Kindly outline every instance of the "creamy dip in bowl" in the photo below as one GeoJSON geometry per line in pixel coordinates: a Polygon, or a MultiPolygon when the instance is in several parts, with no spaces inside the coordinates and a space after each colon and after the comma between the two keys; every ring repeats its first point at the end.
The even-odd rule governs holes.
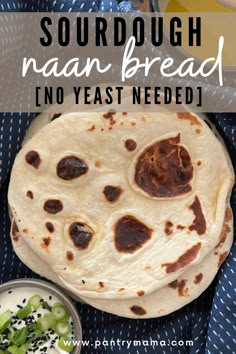
{"type": "Polygon", "coordinates": [[[4,353],[6,349],[13,354],[28,354],[32,353],[59,354],[71,353],[72,354],[79,354],[81,350],[82,331],[80,319],[76,309],[72,301],[57,287],[48,282],[35,279],[18,279],[0,285],[0,353],[4,353]]]}

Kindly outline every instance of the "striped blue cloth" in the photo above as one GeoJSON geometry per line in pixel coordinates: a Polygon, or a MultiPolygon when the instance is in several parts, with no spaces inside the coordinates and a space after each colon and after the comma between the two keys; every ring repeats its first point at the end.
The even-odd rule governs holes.
{"type": "MultiPolygon", "coordinates": [[[[97,339],[101,341],[108,340],[98,347],[85,345],[82,351],[85,354],[102,354],[106,353],[137,354],[151,353],[156,354],[198,354],[231,354],[236,353],[236,317],[235,294],[236,248],[234,244],[229,256],[212,284],[197,300],[172,314],[162,318],[146,320],[130,320],[100,312],[86,305],[77,304],[78,310],[81,316],[83,328],[83,338],[93,344],[97,339]],[[106,344],[111,340],[139,340],[144,341],[142,346],[130,344],[132,345],[110,346],[106,344]],[[159,346],[154,348],[149,345],[151,339],[159,342],[159,346]],[[182,341],[178,346],[169,345],[171,340],[182,341]],[[189,347],[184,343],[188,340],[193,340],[193,346],[189,347]]],[[[16,114],[9,113],[0,115],[0,236],[0,283],[17,278],[26,277],[38,277],[21,263],[13,252],[9,236],[10,226],[7,204],[7,194],[9,179],[9,173],[16,154],[19,149],[26,130],[33,118],[34,114],[16,114]]],[[[130,1],[98,0],[17,0],[1,0],[0,11],[88,11],[93,12],[104,11],[108,12],[119,11],[129,12],[133,10],[130,1]]],[[[229,150],[235,167],[236,163],[236,114],[211,114],[210,118],[222,135],[229,150]]],[[[236,189],[234,188],[232,199],[232,206],[236,218],[236,189]]]]}
{"type": "Polygon", "coordinates": [[[121,11],[124,12],[128,12],[133,11],[132,2],[126,0],[122,1],[108,0],[64,0],[29,0],[31,1],[24,0],[20,0],[16,1],[12,0],[7,1],[5,0],[1,0],[0,4],[1,10],[7,12],[12,11],[37,12],[35,11],[44,12],[52,12],[50,11],[59,12],[117,12],[121,11]]]}

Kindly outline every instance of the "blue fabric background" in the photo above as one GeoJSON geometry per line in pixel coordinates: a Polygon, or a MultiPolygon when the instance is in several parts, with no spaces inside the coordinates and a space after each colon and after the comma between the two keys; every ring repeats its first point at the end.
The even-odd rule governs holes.
{"type": "MultiPolygon", "coordinates": [[[[86,354],[120,353],[129,354],[141,354],[145,353],[164,354],[172,353],[177,354],[196,353],[219,354],[236,353],[236,298],[235,293],[236,249],[235,244],[212,284],[197,300],[172,314],[159,319],[141,320],[130,320],[103,313],[85,305],[77,304],[78,309],[82,319],[83,337],[92,341],[107,339],[142,340],[149,339],[166,341],[166,346],[153,348],[147,346],[126,348],[125,346],[112,348],[103,346],[99,348],[85,347],[82,352],[86,354]],[[180,346],[176,347],[168,345],[170,340],[193,340],[195,346],[191,347],[180,346]]],[[[27,277],[38,277],[19,261],[12,250],[9,234],[10,226],[7,208],[7,193],[10,170],[16,154],[19,149],[26,130],[34,115],[30,114],[0,114],[0,244],[0,283],[16,278],[27,277]]],[[[89,0],[85,1],[79,0],[18,0],[0,0],[0,11],[108,11],[132,11],[131,1],[97,0],[89,0]]],[[[228,147],[235,167],[236,163],[236,114],[211,114],[210,118],[220,131],[228,147]]],[[[234,214],[236,218],[236,190],[234,189],[232,200],[234,214]]]]}

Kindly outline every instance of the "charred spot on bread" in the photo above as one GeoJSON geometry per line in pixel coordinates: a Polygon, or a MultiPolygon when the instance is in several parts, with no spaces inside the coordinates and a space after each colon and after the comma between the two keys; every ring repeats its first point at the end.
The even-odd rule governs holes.
{"type": "Polygon", "coordinates": [[[59,161],[57,165],[57,176],[62,179],[67,181],[72,180],[78,178],[87,173],[89,168],[85,161],[75,156],[66,156],[59,161]]]}
{"type": "Polygon", "coordinates": [[[229,218],[232,217],[231,212],[231,210],[228,208],[227,208],[225,213],[225,217],[224,221],[223,228],[220,235],[220,240],[215,248],[216,249],[221,248],[225,241],[226,241],[227,237],[231,231],[231,227],[228,224],[231,219],[229,218]],[[229,209],[230,213],[229,215],[228,210],[229,209]]]}
{"type": "Polygon", "coordinates": [[[26,194],[27,197],[31,199],[35,198],[34,197],[34,196],[32,191],[28,190],[26,194]]]}
{"type": "Polygon", "coordinates": [[[49,237],[45,237],[43,238],[42,239],[42,246],[43,248],[47,248],[50,244],[51,242],[51,238],[49,237]]]}
{"type": "Polygon", "coordinates": [[[177,115],[178,118],[180,119],[189,121],[191,125],[202,126],[201,122],[197,119],[198,118],[191,113],[189,112],[178,112],[177,115]]]}
{"type": "Polygon", "coordinates": [[[51,116],[51,121],[52,121],[58,118],[63,114],[61,113],[53,113],[51,116]]]}
{"type": "Polygon", "coordinates": [[[164,233],[165,231],[166,236],[170,236],[173,232],[173,226],[174,226],[172,222],[168,221],[166,221],[165,226],[164,233]]]}
{"type": "Polygon", "coordinates": [[[30,165],[36,169],[38,169],[41,162],[41,159],[39,153],[36,151],[32,150],[28,152],[25,157],[26,162],[30,165]]]}
{"type": "Polygon", "coordinates": [[[178,280],[178,279],[174,281],[167,285],[170,287],[170,288],[178,290],[179,297],[180,296],[187,296],[188,294],[188,288],[185,287],[187,282],[188,281],[184,279],[178,280]]]}
{"type": "Polygon", "coordinates": [[[141,290],[137,292],[137,295],[140,297],[144,296],[145,294],[146,293],[142,290],[141,290]]]}
{"type": "Polygon", "coordinates": [[[135,305],[133,305],[130,309],[134,314],[138,316],[142,316],[146,314],[147,313],[145,309],[139,306],[135,305]]]}
{"type": "Polygon", "coordinates": [[[125,148],[130,152],[134,151],[137,147],[137,144],[135,140],[131,139],[127,139],[124,144],[125,148]]]}
{"type": "Polygon", "coordinates": [[[71,224],[69,228],[69,235],[75,247],[81,250],[83,250],[87,249],[89,245],[92,240],[94,233],[94,232],[91,227],[90,228],[87,224],[80,222],[75,222],[71,224]]]}
{"type": "Polygon", "coordinates": [[[107,201],[112,202],[116,202],[119,198],[122,193],[123,192],[121,187],[117,186],[108,185],[104,187],[103,193],[107,201]]]}
{"type": "Polygon", "coordinates": [[[175,227],[179,230],[184,230],[185,228],[185,226],[183,225],[179,224],[175,227]]]}
{"type": "Polygon", "coordinates": [[[68,250],[66,253],[66,258],[69,260],[67,261],[72,261],[74,259],[74,255],[73,252],[68,250]]]}
{"type": "Polygon", "coordinates": [[[199,273],[199,274],[195,276],[194,284],[196,284],[196,285],[200,283],[201,282],[203,278],[203,274],[201,273],[199,273]]]}
{"type": "Polygon", "coordinates": [[[53,224],[50,222],[46,222],[45,227],[46,225],[47,230],[51,233],[53,233],[55,229],[53,224]]]}
{"type": "Polygon", "coordinates": [[[193,167],[190,155],[184,146],[180,145],[180,133],[177,136],[158,141],[147,147],[144,150],[138,158],[136,163],[134,179],[137,186],[151,197],[164,198],[170,198],[186,194],[192,190],[190,183],[193,177],[193,167]]]}
{"type": "Polygon", "coordinates": [[[194,201],[189,207],[190,210],[192,210],[195,216],[195,217],[192,224],[189,228],[190,231],[195,231],[199,234],[197,235],[203,235],[206,231],[206,221],[204,216],[199,198],[196,196],[194,201]]]}
{"type": "Polygon", "coordinates": [[[228,251],[227,251],[223,252],[223,253],[219,255],[218,267],[220,267],[223,263],[227,257],[228,255],[228,251]]]}
{"type": "Polygon", "coordinates": [[[137,219],[131,215],[126,215],[119,219],[115,225],[114,230],[114,240],[115,246],[118,252],[124,253],[128,253],[132,254],[144,246],[145,243],[151,239],[152,231],[154,231],[137,219]]]}
{"type": "Polygon", "coordinates": [[[17,242],[19,239],[19,230],[17,225],[14,219],[13,218],[12,227],[12,237],[13,241],[17,242]]]}
{"type": "Polygon", "coordinates": [[[166,267],[166,273],[170,273],[178,271],[178,270],[183,268],[193,262],[193,261],[197,256],[199,252],[201,247],[201,243],[199,242],[193,246],[185,252],[180,256],[179,256],[177,260],[173,262],[167,263],[162,264],[162,267],[166,267]]]}
{"type": "Polygon", "coordinates": [[[115,110],[111,110],[103,114],[103,116],[105,119],[109,119],[114,117],[112,116],[116,114],[116,111],[115,110]]]}
{"type": "Polygon", "coordinates": [[[56,214],[62,211],[63,209],[63,205],[61,201],[57,199],[48,199],[44,204],[44,210],[49,213],[52,214],[56,214]]]}
{"type": "Polygon", "coordinates": [[[91,127],[86,130],[90,132],[91,132],[95,130],[96,128],[95,124],[94,126],[93,124],[91,127]]]}

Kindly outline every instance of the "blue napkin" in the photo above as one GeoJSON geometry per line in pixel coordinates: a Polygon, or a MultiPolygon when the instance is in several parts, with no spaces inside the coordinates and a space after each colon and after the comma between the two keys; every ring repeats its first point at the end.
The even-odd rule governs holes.
{"type": "MultiPolygon", "coordinates": [[[[135,354],[151,353],[156,354],[185,354],[189,353],[226,354],[236,353],[236,298],[235,293],[236,249],[235,244],[211,286],[195,301],[176,312],[162,318],[146,320],[131,320],[103,313],[87,305],[77,304],[78,310],[81,316],[83,328],[83,339],[91,342],[89,346],[85,343],[82,353],[87,354],[102,354],[106,353],[135,354]],[[109,341],[120,339],[120,345],[109,346],[109,341]],[[138,342],[134,342],[130,345],[125,342],[122,345],[122,341],[144,341],[140,346],[138,342]],[[104,341],[103,345],[95,347],[95,340],[104,341]],[[151,346],[151,341],[158,341],[159,346],[151,346]],[[193,341],[193,346],[188,346],[187,341],[193,341]]],[[[21,263],[13,252],[9,236],[10,226],[7,204],[7,194],[10,170],[15,157],[28,126],[35,115],[26,113],[18,114],[7,113],[0,115],[0,258],[0,283],[10,280],[23,277],[38,277],[21,263]]],[[[8,0],[1,0],[0,11],[104,11],[108,12],[117,11],[132,12],[131,1],[97,0],[39,0],[8,0]]],[[[236,114],[210,114],[210,118],[222,135],[229,150],[235,169],[236,163],[236,114]]],[[[235,187],[231,202],[236,218],[236,190],[235,187]]]]}

